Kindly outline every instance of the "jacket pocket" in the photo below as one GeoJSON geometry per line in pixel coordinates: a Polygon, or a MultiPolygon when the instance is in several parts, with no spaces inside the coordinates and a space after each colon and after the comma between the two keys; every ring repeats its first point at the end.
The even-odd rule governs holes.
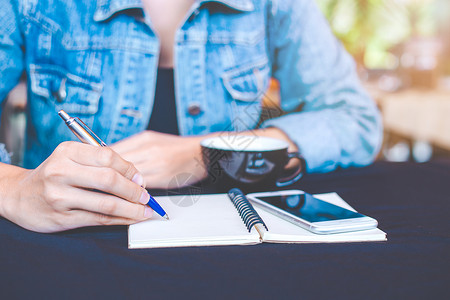
{"type": "Polygon", "coordinates": [[[229,99],[228,103],[231,125],[227,127],[227,130],[238,131],[249,130],[255,128],[259,122],[261,114],[261,101],[268,86],[270,69],[267,59],[262,59],[258,61],[234,68],[223,73],[222,78],[225,89],[227,91],[229,99]]]}
{"type": "Polygon", "coordinates": [[[31,65],[29,74],[32,94],[42,97],[44,101],[48,102],[47,104],[51,106],[55,106],[56,110],[62,109],[69,113],[84,115],[95,114],[98,110],[102,89],[102,84],[92,82],[77,75],[72,74],[57,66],[51,65],[31,65]]]}
{"type": "Polygon", "coordinates": [[[242,66],[240,66],[224,72],[222,76],[223,83],[225,88],[233,100],[237,100],[249,102],[255,102],[261,100],[263,94],[268,87],[270,70],[267,59],[262,59],[262,60],[242,66]]]}

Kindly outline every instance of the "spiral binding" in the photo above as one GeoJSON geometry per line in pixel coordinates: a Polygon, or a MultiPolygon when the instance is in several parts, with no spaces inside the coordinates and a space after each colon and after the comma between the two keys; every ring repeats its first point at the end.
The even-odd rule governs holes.
{"type": "Polygon", "coordinates": [[[267,227],[250,202],[245,196],[241,190],[237,188],[232,188],[228,193],[231,200],[238,211],[248,230],[250,232],[252,227],[257,224],[262,224],[267,231],[268,229],[267,227]]]}

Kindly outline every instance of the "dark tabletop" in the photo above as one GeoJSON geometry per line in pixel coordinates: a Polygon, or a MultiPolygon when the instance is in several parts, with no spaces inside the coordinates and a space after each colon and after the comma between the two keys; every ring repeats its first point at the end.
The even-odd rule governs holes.
{"type": "Polygon", "coordinates": [[[332,173],[310,175],[293,187],[312,193],[319,193],[335,191],[357,210],[378,220],[380,228],[388,234],[388,242],[325,244],[263,244],[252,246],[201,247],[162,249],[128,250],[126,226],[87,228],[56,234],[40,234],[27,231],[0,217],[0,299],[29,298],[61,299],[70,298],[125,298],[129,299],[172,298],[268,298],[323,299],[327,298],[348,299],[450,299],[450,161],[436,161],[424,164],[378,162],[369,167],[340,170],[332,173]]]}

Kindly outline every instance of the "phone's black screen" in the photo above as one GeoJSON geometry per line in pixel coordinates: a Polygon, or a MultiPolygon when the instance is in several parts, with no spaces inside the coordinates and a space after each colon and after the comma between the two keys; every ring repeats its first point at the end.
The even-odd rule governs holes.
{"type": "Polygon", "coordinates": [[[311,194],[303,193],[305,194],[300,194],[277,196],[258,197],[258,199],[262,200],[272,205],[288,212],[296,216],[309,222],[316,222],[346,219],[364,217],[364,215],[343,208],[315,198],[311,194]]]}

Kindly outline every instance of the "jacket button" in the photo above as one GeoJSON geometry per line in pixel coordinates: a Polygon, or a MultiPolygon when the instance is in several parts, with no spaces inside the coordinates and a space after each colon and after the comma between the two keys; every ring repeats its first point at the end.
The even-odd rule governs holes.
{"type": "Polygon", "coordinates": [[[61,81],[60,86],[56,94],[56,98],[57,102],[64,102],[67,96],[66,85],[66,78],[63,78],[61,81]]]}
{"type": "Polygon", "coordinates": [[[191,116],[195,116],[199,115],[202,111],[200,104],[196,103],[193,103],[188,106],[188,112],[191,116]]]}

